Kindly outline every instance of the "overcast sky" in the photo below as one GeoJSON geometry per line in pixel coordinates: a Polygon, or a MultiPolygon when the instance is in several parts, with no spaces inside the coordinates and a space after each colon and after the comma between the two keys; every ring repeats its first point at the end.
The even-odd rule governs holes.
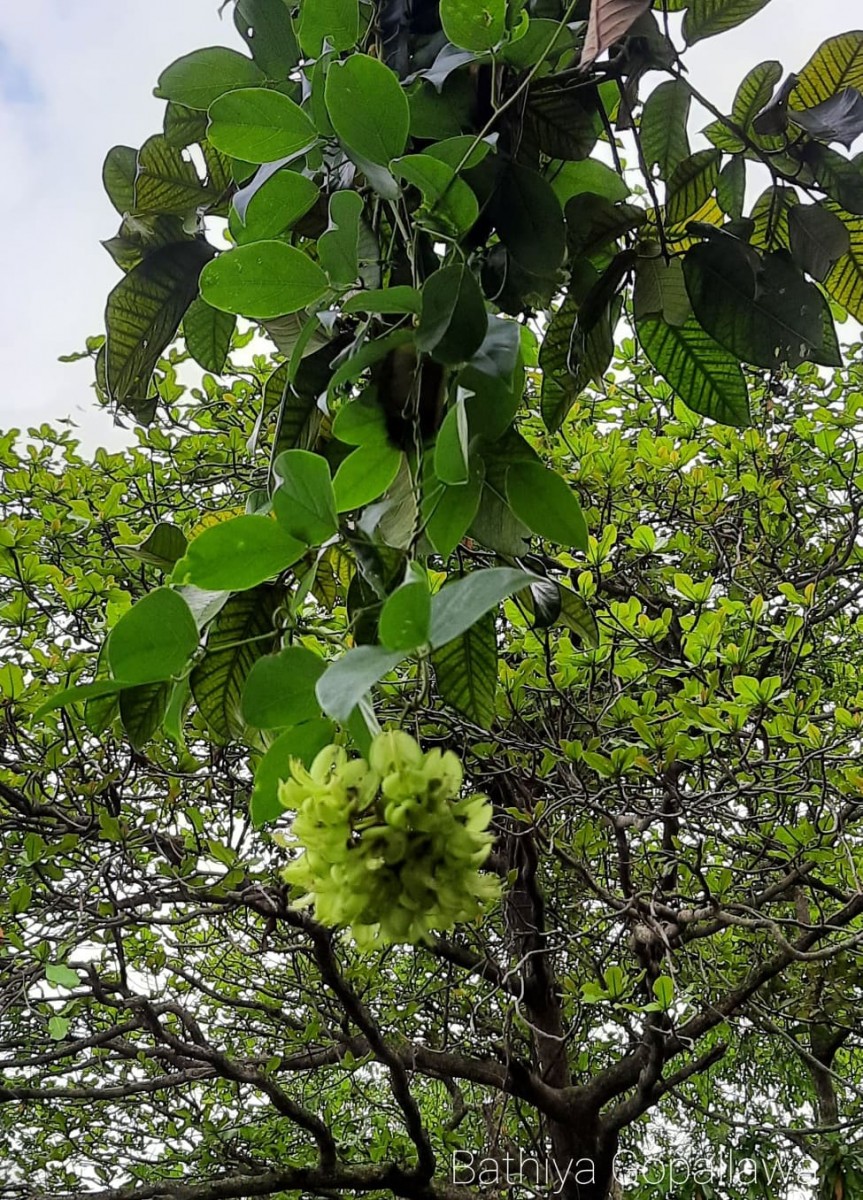
{"type": "MultiPolygon", "coordinates": [[[[4,240],[0,278],[0,429],[71,416],[78,422],[87,445],[123,443],[107,416],[92,409],[89,363],[63,365],[57,356],[82,348],[86,335],[101,332],[105,296],[119,276],[98,240],[114,235],[118,220],[101,188],[101,166],[106,150],[117,142],[137,146],[160,128],[163,104],[151,95],[161,69],[181,54],[207,44],[239,45],[229,13],[221,20],[215,0],[0,0],[0,142],[4,179],[4,240]]],[[[686,56],[696,86],[726,110],[741,78],[752,65],[766,58],[778,58],[789,71],[800,67],[823,38],[861,26],[860,0],[774,0],[761,13],[734,32],[696,45],[686,56]]]]}

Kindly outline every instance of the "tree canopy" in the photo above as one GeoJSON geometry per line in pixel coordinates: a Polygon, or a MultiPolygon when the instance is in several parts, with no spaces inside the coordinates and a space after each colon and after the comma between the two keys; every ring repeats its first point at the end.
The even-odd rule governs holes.
{"type": "Polygon", "coordinates": [[[763,62],[745,77],[726,116],[689,80],[683,47],[741,24],[767,0],[440,1],[236,0],[232,13],[249,53],[214,46],[182,56],[161,74],[164,132],[107,154],[103,181],[123,223],[106,247],[124,273],[107,300],[105,335],[88,341],[100,400],[136,423],[135,448],[84,461],[69,430],[1,436],[0,817],[4,874],[0,1113],[8,1170],[0,1194],[20,1200],[177,1200],[343,1194],[450,1200],[492,1191],[583,1200],[789,1196],[850,1197],[863,1185],[860,1101],[862,722],[860,343],[840,349],[834,320],[863,316],[863,162],[842,153],[863,129],[863,31],[829,37],[805,65],[763,62]],[[704,109],[708,149],[689,142],[704,109]]]}

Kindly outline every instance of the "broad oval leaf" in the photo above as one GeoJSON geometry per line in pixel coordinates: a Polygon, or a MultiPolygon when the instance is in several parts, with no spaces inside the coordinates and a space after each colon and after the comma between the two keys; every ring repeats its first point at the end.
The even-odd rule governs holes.
{"type": "Polygon", "coordinates": [[[640,124],[640,138],[647,167],[659,166],[662,178],[668,179],[676,167],[691,154],[687,130],[691,99],[691,89],[682,78],[663,82],[651,92],[645,103],[640,124]]]}
{"type": "Polygon", "coordinates": [[[273,509],[279,523],[290,536],[310,546],[319,546],[338,531],[335,496],[328,463],[321,455],[294,448],[279,455],[275,463],[275,471],[281,481],[273,496],[273,509]]]}
{"type": "Polygon", "coordinates": [[[442,698],[470,721],[486,729],[491,727],[495,713],[495,700],[498,682],[498,652],[495,613],[488,612],[460,635],[433,652],[432,661],[438,690],[442,698]]]}
{"type": "Polygon", "coordinates": [[[511,163],[502,178],[492,206],[492,215],[500,237],[513,257],[525,268],[535,274],[554,273],[560,266],[566,253],[566,233],[563,212],[556,194],[548,181],[536,171],[517,163],[511,163]]]}
{"type": "Polygon", "coordinates": [[[218,97],[231,90],[256,86],[265,83],[265,75],[253,60],[233,49],[219,46],[197,50],[176,60],[160,75],[156,95],[195,110],[206,110],[218,97]]]}
{"type": "Polygon", "coordinates": [[[203,298],[216,309],[252,318],[271,318],[299,311],[320,299],[328,289],[328,280],[321,268],[300,250],[283,242],[274,240],[253,243],[230,250],[209,263],[201,275],[200,285],[203,298]]]}
{"type": "Polygon", "coordinates": [[[445,364],[455,364],[469,360],[484,342],[488,328],[488,319],[483,294],[475,275],[468,264],[446,266],[433,273],[425,283],[422,294],[423,311],[416,333],[417,348],[445,364]]]}
{"type": "Polygon", "coordinates": [[[218,310],[199,297],[191,304],[183,320],[183,334],[187,349],[198,364],[205,370],[217,375],[224,371],[236,325],[235,315],[218,310]]]}
{"type": "Polygon", "coordinates": [[[226,93],[209,106],[208,141],[223,153],[250,163],[267,163],[292,155],[309,147],[316,139],[317,133],[309,117],[296,103],[283,93],[263,88],[245,88],[226,93]]]}
{"type": "Polygon", "coordinates": [[[107,643],[108,664],[114,678],[135,685],[164,681],[181,674],[198,645],[198,629],[191,611],[182,596],[170,588],[162,587],[146,595],[128,610],[112,630],[107,643]]]}
{"type": "Polygon", "coordinates": [[[361,445],[340,464],[333,481],[338,513],[359,509],[377,499],[391,486],[399,472],[403,457],[401,452],[387,442],[361,445]]]}
{"type": "Polygon", "coordinates": [[[689,45],[698,41],[731,29],[751,18],[767,4],[770,0],[690,0],[686,9],[683,25],[683,35],[689,45]]]}
{"type": "Polygon", "coordinates": [[[863,92],[863,30],[854,30],[825,40],[806,64],[796,75],[796,80],[789,104],[792,109],[805,109],[814,107],[846,88],[854,88],[863,92]]]}
{"type": "Polygon", "coordinates": [[[667,184],[666,218],[669,225],[678,225],[695,215],[715,189],[719,175],[719,167],[722,155],[717,148],[699,151],[682,161],[673,172],[667,184]]]}
{"type": "Polygon", "coordinates": [[[251,52],[255,61],[271,79],[286,79],[299,60],[298,46],[294,33],[290,10],[283,0],[236,0],[234,15],[235,26],[251,52]]]}
{"type": "Polygon", "coordinates": [[[850,250],[851,243],[849,231],[843,222],[835,213],[819,204],[794,206],[790,211],[788,221],[791,251],[798,264],[814,278],[822,282],[828,275],[833,264],[850,250]]]}
{"type": "Polygon", "coordinates": [[[432,609],[429,639],[433,649],[440,648],[459,636],[507,597],[537,581],[537,576],[525,571],[512,568],[491,568],[475,571],[455,582],[448,584],[432,598],[432,609]]]}
{"type": "Polygon", "coordinates": [[[254,587],[276,576],[296,562],[306,550],[304,544],[289,536],[274,520],[264,516],[249,515],[236,517],[206,529],[190,543],[186,555],[177,563],[172,580],[179,585],[188,583],[209,591],[239,591],[254,587]]]}
{"type": "Polygon", "coordinates": [[[751,424],[748,390],[738,359],[712,339],[692,315],[683,325],[673,325],[658,314],[644,314],[637,319],[636,330],[639,342],[647,358],[691,410],[720,423],[742,427],[751,424]]]}
{"type": "Polygon", "coordinates": [[[346,148],[372,163],[384,166],[404,152],[409,133],[410,115],[407,97],[395,74],[380,61],[365,54],[354,54],[345,61],[332,64],[327,75],[325,93],[326,107],[335,132],[346,148]]]}
{"type": "Polygon", "coordinates": [[[242,223],[237,230],[237,242],[241,245],[249,242],[271,239],[290,228],[310,210],[320,194],[319,189],[309,178],[286,166],[272,174],[253,194],[243,209],[242,223]]]}
{"type": "Polygon", "coordinates": [[[388,597],[380,614],[378,629],[380,641],[388,650],[409,652],[423,645],[428,641],[431,615],[431,597],[427,583],[418,581],[403,584],[388,597]]]}
{"type": "Polygon", "coordinates": [[[392,652],[381,646],[363,645],[352,649],[329,665],[317,684],[316,692],[318,700],[323,711],[337,721],[345,722],[370,689],[385,675],[395,668],[404,656],[401,651],[392,652]]]}
{"type": "Polygon", "coordinates": [[[564,478],[540,463],[518,462],[512,464],[507,471],[506,480],[507,499],[513,512],[535,534],[568,548],[586,549],[588,542],[587,526],[578,499],[564,478]]]}
{"type": "Polygon", "coordinates": [[[308,768],[318,753],[334,740],[335,726],[329,721],[319,718],[308,721],[286,730],[274,741],[256,767],[250,803],[250,814],[253,824],[257,827],[276,820],[285,813],[279,799],[279,784],[290,776],[291,761],[296,759],[308,768]]]}
{"type": "Polygon", "coordinates": [[[313,3],[304,3],[300,9],[298,32],[298,39],[305,54],[315,59],[321,56],[325,40],[335,52],[347,50],[355,46],[360,34],[360,16],[358,0],[313,0],[313,3]]]}
{"type": "Polygon", "coordinates": [[[275,729],[296,725],[321,715],[315,689],[326,668],[326,664],[321,657],[303,646],[289,646],[277,654],[259,658],[252,667],[246,680],[242,695],[242,715],[250,726],[260,729],[275,729]]]}
{"type": "Polygon", "coordinates": [[[440,0],[440,19],[445,35],[453,45],[477,53],[488,51],[502,41],[506,33],[507,4],[504,0],[440,0]]]}

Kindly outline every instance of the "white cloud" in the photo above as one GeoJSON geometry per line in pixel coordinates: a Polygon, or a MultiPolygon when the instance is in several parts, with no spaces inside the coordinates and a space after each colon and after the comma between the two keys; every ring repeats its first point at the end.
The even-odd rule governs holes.
{"type": "MultiPolygon", "coordinates": [[[[89,364],[61,365],[57,356],[82,347],[86,335],[101,331],[104,297],[119,275],[98,241],[113,235],[118,221],[101,188],[100,173],[105,151],[115,143],[138,145],[160,128],[163,105],[151,95],[159,72],[174,58],[204,44],[239,44],[229,13],[220,21],[217,0],[32,0],[16,5],[6,0],[0,9],[0,142],[4,172],[4,234],[0,280],[0,380],[0,426],[26,425],[70,415],[80,424],[89,444],[119,440],[108,416],[92,409],[89,364]]],[[[744,72],[763,58],[779,58],[787,70],[798,69],[823,38],[859,25],[859,0],[835,0],[816,6],[809,0],[776,0],[753,19],[730,34],[699,44],[686,56],[695,83],[726,109],[744,72]]]]}

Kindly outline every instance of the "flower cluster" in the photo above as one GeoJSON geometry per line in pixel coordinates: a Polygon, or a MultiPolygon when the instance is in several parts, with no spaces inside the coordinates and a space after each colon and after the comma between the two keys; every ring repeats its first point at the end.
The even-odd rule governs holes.
{"type": "Polygon", "coordinates": [[[280,783],[280,802],[295,813],[292,836],[304,852],[285,869],[284,879],[304,892],[303,902],[314,905],[316,918],[324,924],[348,926],[359,947],[428,940],[431,930],[443,931],[478,915],[484,903],[498,896],[498,879],[480,873],[494,837],[487,831],[493,813],[487,798],[479,794],[458,798],[464,777],[461,764],[453,752],[423,751],[417,741],[403,731],[389,731],[374,738],[367,759],[349,757],[343,748],[331,745],[320,752],[309,770],[294,759],[289,780],[280,783]]]}

